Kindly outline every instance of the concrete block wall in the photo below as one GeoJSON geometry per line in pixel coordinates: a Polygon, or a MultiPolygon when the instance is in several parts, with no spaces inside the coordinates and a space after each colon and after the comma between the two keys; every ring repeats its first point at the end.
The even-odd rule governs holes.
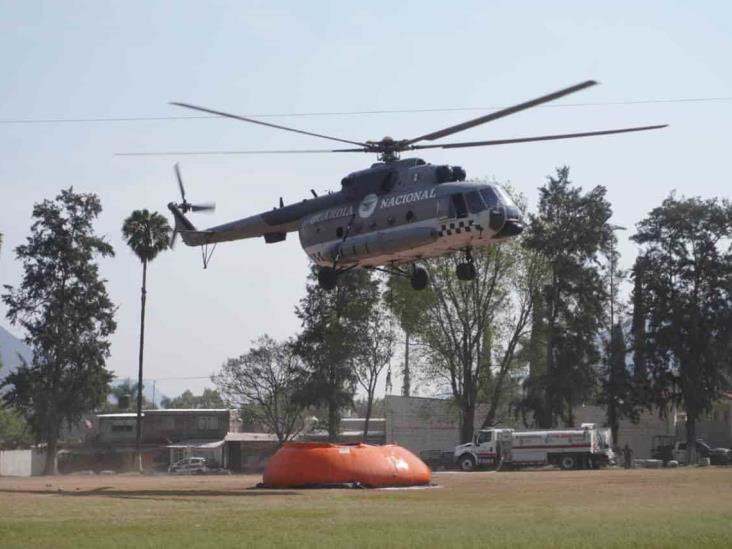
{"type": "MultiPolygon", "coordinates": [[[[385,400],[386,442],[398,444],[417,454],[426,451],[452,451],[454,447],[460,443],[460,429],[459,410],[451,399],[443,399],[386,395],[385,400]]],[[[487,412],[487,406],[479,405],[475,415],[477,428],[487,412]]]]}
{"type": "MultiPolygon", "coordinates": [[[[460,441],[458,409],[450,399],[442,399],[386,395],[385,399],[386,443],[398,443],[418,455],[425,451],[451,451],[460,441]]],[[[620,445],[628,443],[633,450],[635,458],[649,458],[653,435],[676,435],[675,413],[661,420],[656,412],[642,414],[639,422],[635,424],[628,420],[621,421],[619,433],[620,445]]],[[[605,410],[597,406],[584,406],[575,409],[575,426],[584,423],[595,423],[601,426],[605,423],[605,410]]],[[[476,412],[476,430],[487,412],[487,405],[481,404],[476,412]]],[[[518,429],[523,429],[523,425],[504,425],[518,429]]]]}
{"type": "Polygon", "coordinates": [[[0,476],[15,476],[24,477],[37,476],[42,474],[45,463],[45,451],[32,449],[27,450],[12,450],[0,451],[0,476]]]}
{"type": "MultiPolygon", "coordinates": [[[[660,419],[657,412],[643,412],[637,424],[627,419],[620,420],[618,440],[613,443],[623,448],[627,443],[633,451],[633,457],[646,459],[651,457],[652,438],[656,435],[669,435],[676,436],[676,430],[675,413],[670,413],[666,419],[660,419]]],[[[595,423],[599,426],[604,426],[606,419],[606,414],[604,408],[597,406],[582,406],[574,410],[575,424],[580,425],[584,423],[595,423]]]]}

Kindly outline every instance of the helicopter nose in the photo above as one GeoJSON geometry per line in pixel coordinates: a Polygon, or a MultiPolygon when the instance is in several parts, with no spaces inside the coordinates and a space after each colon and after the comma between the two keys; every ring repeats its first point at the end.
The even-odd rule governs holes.
{"type": "Polygon", "coordinates": [[[524,231],[524,227],[519,219],[507,219],[500,231],[495,236],[501,238],[506,237],[512,237],[517,236],[524,231]]]}

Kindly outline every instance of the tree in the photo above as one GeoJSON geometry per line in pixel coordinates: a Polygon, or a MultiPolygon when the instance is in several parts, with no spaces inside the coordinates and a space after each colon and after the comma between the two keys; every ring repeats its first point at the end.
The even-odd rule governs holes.
{"type": "Polygon", "coordinates": [[[297,337],[294,344],[295,351],[302,360],[300,387],[296,397],[304,405],[322,405],[328,408],[328,431],[330,440],[336,440],[340,421],[340,410],[352,404],[357,382],[353,361],[358,349],[364,327],[380,297],[378,282],[368,270],[356,269],[340,274],[337,287],[329,292],[318,287],[316,272],[314,267],[309,277],[305,294],[295,312],[302,322],[302,331],[297,337]]]}
{"type": "MultiPolygon", "coordinates": [[[[138,390],[138,383],[132,382],[129,378],[122,382],[111,387],[110,394],[117,403],[111,407],[107,407],[107,409],[120,410],[128,410],[132,408],[136,409],[138,394],[141,394],[138,390]]],[[[142,409],[151,409],[151,404],[143,394],[142,397],[142,409]]]]}
{"type": "MultiPolygon", "coordinates": [[[[626,335],[623,326],[623,304],[618,297],[618,281],[625,277],[625,272],[617,267],[619,255],[616,249],[617,239],[614,231],[626,228],[611,224],[609,228],[613,231],[608,252],[607,283],[609,290],[609,335],[602,340],[603,352],[602,364],[599,370],[600,378],[600,389],[597,400],[606,409],[606,423],[611,429],[613,443],[619,446],[619,421],[626,417],[635,423],[639,420],[642,398],[642,388],[636,385],[633,374],[627,364],[627,357],[631,350],[627,348],[626,335]]],[[[631,335],[634,330],[631,325],[631,335]]]]}
{"type": "Polygon", "coordinates": [[[163,398],[161,402],[162,407],[168,409],[218,409],[225,408],[226,405],[218,390],[205,388],[200,396],[195,395],[189,390],[185,390],[180,396],[173,398],[163,398]]]}
{"type": "Polygon", "coordinates": [[[394,327],[383,306],[378,305],[373,308],[372,313],[365,323],[364,329],[361,333],[358,348],[353,359],[357,381],[366,393],[366,404],[363,439],[368,441],[368,432],[375,392],[378,379],[382,371],[391,361],[394,351],[395,338],[394,327]]]}
{"type": "Polygon", "coordinates": [[[626,364],[627,351],[625,336],[621,322],[617,322],[612,328],[610,337],[606,345],[604,360],[601,371],[601,391],[598,399],[599,403],[605,406],[606,411],[607,425],[611,428],[613,444],[619,445],[619,423],[621,419],[628,418],[637,423],[639,417],[638,392],[631,373],[626,364]]]}
{"type": "Polygon", "coordinates": [[[531,254],[523,254],[517,244],[507,243],[472,252],[477,275],[473,281],[460,281],[453,275],[458,257],[444,257],[431,260],[426,264],[432,286],[423,292],[423,312],[416,332],[416,336],[427,358],[427,374],[446,382],[460,411],[461,442],[472,440],[478,395],[489,398],[490,410],[482,424],[487,425],[493,422],[504,391],[506,377],[513,364],[514,355],[531,317],[531,298],[517,290],[536,277],[528,272],[527,260],[531,254]]]}
{"type": "Polygon", "coordinates": [[[642,346],[644,359],[652,385],[652,395],[662,414],[674,403],[682,404],[686,412],[686,434],[690,464],[695,459],[696,423],[703,414],[709,411],[721,392],[730,388],[732,338],[732,205],[728,200],[692,198],[677,199],[673,194],[637,225],[637,233],[631,238],[642,247],[634,270],[639,291],[643,294],[642,309],[636,312],[636,327],[644,326],[643,340],[636,340],[636,346],[642,346]]]}
{"type": "Polygon", "coordinates": [[[584,194],[569,181],[569,167],[561,167],[540,190],[539,212],[531,216],[528,233],[525,242],[527,248],[544,255],[548,263],[548,280],[543,289],[542,302],[534,319],[534,327],[540,330],[538,339],[545,341],[546,347],[541,361],[535,360],[536,367],[542,364],[545,369],[542,373],[534,369],[529,385],[533,392],[533,405],[542,404],[541,408],[533,409],[535,421],[542,428],[552,427],[559,417],[571,426],[574,421],[573,407],[589,398],[595,385],[595,366],[600,360],[598,340],[608,296],[600,269],[600,257],[607,254],[613,237],[611,228],[607,221],[612,213],[610,204],[605,198],[606,189],[599,186],[584,194]]]}
{"type": "Polygon", "coordinates": [[[392,275],[387,278],[387,287],[383,297],[387,307],[397,320],[404,336],[404,359],[402,371],[402,396],[410,396],[411,392],[412,370],[410,363],[410,345],[419,325],[426,304],[430,298],[430,293],[420,292],[415,292],[408,279],[403,276],[392,275]]]}
{"type": "Polygon", "coordinates": [[[547,273],[547,259],[540,253],[526,249],[520,242],[502,244],[503,252],[513,257],[508,273],[507,280],[503,281],[508,291],[507,301],[496,312],[493,322],[492,368],[487,372],[484,389],[489,408],[481,425],[482,429],[496,425],[500,407],[509,407],[517,402],[510,402],[511,390],[517,390],[515,381],[508,378],[528,362],[531,350],[531,341],[530,337],[533,319],[535,315],[534,308],[539,298],[547,273]]]}
{"type": "Polygon", "coordinates": [[[244,408],[255,418],[263,423],[276,434],[280,443],[287,441],[301,430],[303,405],[295,398],[298,387],[300,364],[291,341],[278,342],[266,335],[254,341],[251,349],[240,357],[228,359],[218,374],[212,378],[224,399],[234,407],[244,408]]]}
{"type": "Polygon", "coordinates": [[[34,206],[32,216],[34,220],[26,243],[15,248],[16,256],[23,266],[24,274],[20,287],[5,286],[6,292],[2,298],[8,309],[7,315],[12,324],[19,324],[25,332],[24,342],[33,350],[32,363],[23,365],[4,378],[2,385],[8,389],[2,398],[22,414],[38,441],[47,443],[47,457],[43,474],[53,474],[59,434],[63,422],[74,423],[103,403],[109,391],[110,373],[105,367],[110,345],[108,339],[116,327],[114,316],[115,309],[107,293],[104,280],[100,278],[95,258],[113,256],[113,249],[105,240],[94,233],[92,223],[102,210],[98,197],[93,194],[76,194],[72,188],[61,192],[54,201],[46,200],[34,206]]]}
{"type": "Polygon", "coordinates": [[[122,229],[123,238],[141,262],[143,267],[141,293],[141,311],[139,351],[138,387],[136,433],[136,450],[138,469],[142,473],[141,434],[143,370],[146,296],[147,292],[146,286],[147,264],[155,259],[160,252],[168,248],[170,243],[171,229],[165,217],[156,212],[151,213],[146,209],[133,211],[131,215],[124,221],[122,229]]]}

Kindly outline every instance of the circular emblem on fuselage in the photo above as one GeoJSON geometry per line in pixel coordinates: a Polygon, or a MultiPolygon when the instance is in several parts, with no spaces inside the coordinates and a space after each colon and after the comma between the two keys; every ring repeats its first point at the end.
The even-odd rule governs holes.
{"type": "Polygon", "coordinates": [[[372,193],[365,196],[362,200],[360,204],[358,209],[358,213],[360,218],[365,219],[371,216],[374,212],[377,206],[378,202],[378,196],[372,193]]]}

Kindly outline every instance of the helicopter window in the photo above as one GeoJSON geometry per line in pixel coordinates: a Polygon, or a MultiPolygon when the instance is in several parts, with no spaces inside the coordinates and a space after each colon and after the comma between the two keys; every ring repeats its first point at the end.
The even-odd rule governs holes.
{"type": "Polygon", "coordinates": [[[415,215],[413,211],[411,210],[409,210],[406,214],[406,221],[409,222],[413,222],[415,218],[415,215]]]}
{"type": "Polygon", "coordinates": [[[437,204],[437,212],[438,218],[444,218],[451,217],[450,212],[451,214],[450,205],[450,198],[447,196],[438,197],[437,204]]]}
{"type": "Polygon", "coordinates": [[[467,216],[467,209],[463,195],[460,192],[455,194],[451,195],[453,217],[462,218],[467,216]]]}
{"type": "Polygon", "coordinates": [[[496,185],[495,191],[500,197],[503,205],[511,207],[515,205],[513,201],[506,191],[500,186],[496,185]]]}
{"type": "Polygon", "coordinates": [[[471,213],[478,213],[486,209],[478,191],[471,191],[467,193],[466,192],[465,196],[469,209],[471,213]]]}
{"type": "Polygon", "coordinates": [[[343,227],[338,227],[336,230],[336,236],[339,238],[343,237],[344,231],[343,227]]]}
{"type": "Polygon", "coordinates": [[[488,208],[495,208],[498,204],[498,198],[494,190],[491,187],[487,187],[479,190],[488,208]]]}

